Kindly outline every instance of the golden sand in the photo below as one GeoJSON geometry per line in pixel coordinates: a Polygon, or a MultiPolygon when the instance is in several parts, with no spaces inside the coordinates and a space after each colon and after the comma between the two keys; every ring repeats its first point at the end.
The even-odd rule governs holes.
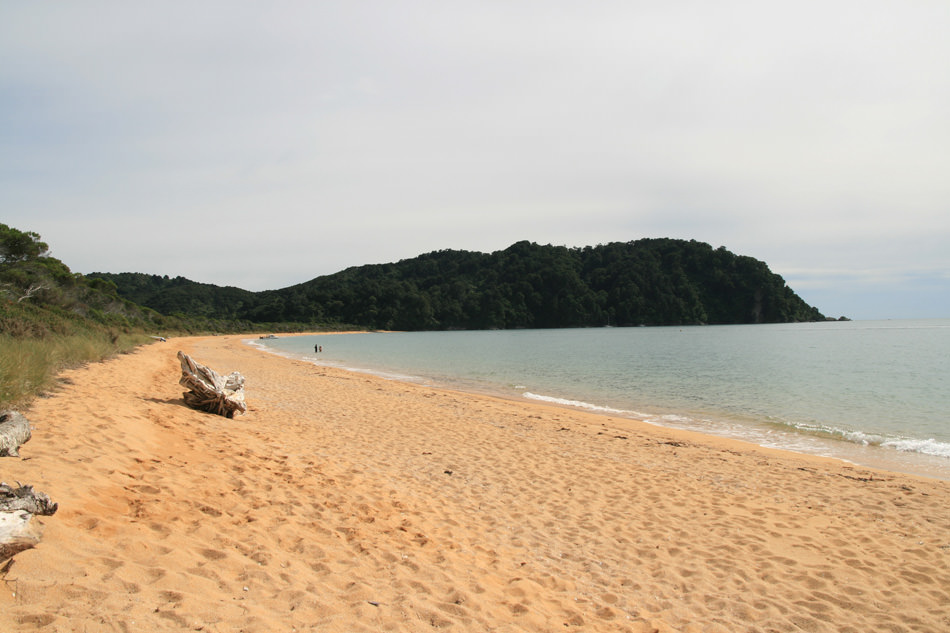
{"type": "Polygon", "coordinates": [[[25,412],[36,428],[20,459],[0,458],[0,480],[31,483],[61,505],[57,515],[37,518],[46,528],[40,546],[17,555],[0,584],[0,631],[326,631],[610,631],[814,631],[950,631],[950,483],[889,473],[557,407],[471,395],[325,368],[260,352],[231,337],[172,339],[104,363],[65,373],[63,387],[25,412]],[[222,373],[238,370],[247,378],[248,413],[233,420],[187,409],[180,398],[178,349],[222,373]]]}

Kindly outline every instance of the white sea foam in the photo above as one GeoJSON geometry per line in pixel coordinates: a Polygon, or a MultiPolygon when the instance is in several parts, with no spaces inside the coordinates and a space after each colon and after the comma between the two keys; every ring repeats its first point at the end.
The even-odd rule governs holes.
{"type": "MultiPolygon", "coordinates": [[[[659,426],[674,427],[748,439],[764,445],[770,445],[761,433],[741,425],[728,425],[721,422],[717,423],[706,420],[698,421],[691,417],[670,413],[659,415],[649,415],[633,411],[614,408],[576,400],[538,394],[525,391],[523,397],[530,399],[599,412],[640,418],[644,421],[659,426]]],[[[940,457],[950,458],[950,443],[942,442],[932,439],[895,438],[877,434],[820,425],[804,424],[779,424],[807,436],[813,436],[837,439],[864,446],[878,446],[906,452],[911,452],[940,457]]],[[[795,443],[793,435],[772,443],[772,447],[808,451],[812,446],[807,443],[795,443]]]]}
{"type": "Polygon", "coordinates": [[[547,396],[525,391],[522,395],[526,398],[561,405],[601,412],[611,413],[621,415],[640,415],[635,412],[597,405],[581,401],[567,399],[551,396],[547,396]]]}
{"type": "Polygon", "coordinates": [[[950,443],[941,442],[932,438],[928,439],[900,439],[886,440],[880,445],[902,451],[913,452],[947,458],[950,458],[950,443]]]}
{"type": "Polygon", "coordinates": [[[923,439],[919,438],[899,437],[889,435],[815,424],[800,424],[786,425],[799,432],[820,437],[829,437],[864,446],[871,446],[888,448],[904,452],[909,452],[941,457],[950,458],[950,443],[939,441],[933,438],[923,439]]]}
{"type": "Polygon", "coordinates": [[[669,424],[674,423],[678,424],[689,423],[694,421],[693,419],[688,417],[676,414],[663,414],[654,419],[661,423],[665,423],[669,424]]]}

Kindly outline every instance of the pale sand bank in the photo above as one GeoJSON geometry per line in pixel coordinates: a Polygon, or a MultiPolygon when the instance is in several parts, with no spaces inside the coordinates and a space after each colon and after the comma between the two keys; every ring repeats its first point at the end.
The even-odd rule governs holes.
{"type": "Polygon", "coordinates": [[[565,409],[469,395],[324,368],[255,351],[235,337],[169,340],[109,362],[70,372],[62,390],[25,411],[35,427],[33,439],[21,449],[22,459],[0,458],[0,479],[34,484],[61,505],[56,516],[39,518],[47,530],[39,548],[19,554],[0,586],[0,631],[426,631],[435,629],[461,631],[950,631],[950,482],[913,478],[565,409]],[[221,372],[241,371],[247,379],[248,414],[232,420],[193,411],[182,405],[177,350],[221,372]]]}

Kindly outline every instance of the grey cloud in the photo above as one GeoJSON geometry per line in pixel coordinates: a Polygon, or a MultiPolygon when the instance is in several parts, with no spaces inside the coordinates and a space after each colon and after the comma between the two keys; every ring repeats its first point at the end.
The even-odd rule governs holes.
{"type": "MultiPolygon", "coordinates": [[[[839,269],[948,270],[942,246],[949,242],[950,102],[950,19],[943,2],[805,2],[783,5],[735,0],[720,3],[514,2],[208,3],[20,5],[6,12],[0,36],[0,107],[0,200],[7,223],[40,232],[59,256],[80,271],[133,268],[261,289],[298,282],[359,263],[397,259],[442,247],[492,251],[520,239],[575,245],[662,235],[699,239],[764,259],[778,269],[819,271],[797,278],[811,285],[822,272],[846,285],[839,269]],[[219,219],[220,244],[192,250],[188,241],[143,236],[156,224],[175,232],[191,223],[219,219]],[[241,273],[231,281],[220,263],[239,252],[241,273]],[[185,250],[170,271],[168,251],[185,250]]],[[[888,277],[875,280],[882,294],[895,287],[888,277]]]]}

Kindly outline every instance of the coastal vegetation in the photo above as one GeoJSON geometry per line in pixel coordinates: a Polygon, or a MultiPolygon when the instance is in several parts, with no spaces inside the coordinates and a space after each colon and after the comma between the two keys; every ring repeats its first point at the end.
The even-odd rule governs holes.
{"type": "Polygon", "coordinates": [[[820,312],[797,296],[764,262],[696,241],[649,239],[579,248],[520,242],[493,254],[444,249],[394,263],[359,266],[282,289],[257,292],[144,273],[73,273],[63,262],[49,255],[49,248],[37,234],[0,224],[0,410],[49,389],[58,370],[128,351],[159,336],[212,333],[292,332],[357,328],[412,330],[488,329],[790,322],[824,320],[820,312]]]}
{"type": "Polygon", "coordinates": [[[155,326],[161,315],[119,297],[113,284],[73,274],[64,263],[48,255],[48,247],[36,233],[21,231],[0,223],[0,409],[16,404],[50,387],[57,370],[101,358],[130,349],[149,340],[145,332],[155,326]]]}
{"type": "Polygon", "coordinates": [[[152,336],[234,331],[294,331],[295,324],[262,324],[199,316],[165,315],[120,296],[114,283],[74,273],[61,261],[49,255],[49,248],[36,233],[16,229],[0,223],[0,411],[23,403],[53,386],[56,374],[62,369],[106,358],[155,340],[152,336]]]}
{"type": "Polygon", "coordinates": [[[194,282],[187,279],[136,273],[95,273],[91,275],[115,283],[121,296],[165,314],[179,314],[189,317],[217,317],[254,322],[351,323],[374,329],[421,330],[762,323],[824,320],[823,315],[796,295],[781,276],[771,272],[764,262],[693,240],[643,239],[578,248],[521,242],[491,254],[456,250],[436,251],[394,263],[359,266],[279,290],[255,292],[194,282]]]}

